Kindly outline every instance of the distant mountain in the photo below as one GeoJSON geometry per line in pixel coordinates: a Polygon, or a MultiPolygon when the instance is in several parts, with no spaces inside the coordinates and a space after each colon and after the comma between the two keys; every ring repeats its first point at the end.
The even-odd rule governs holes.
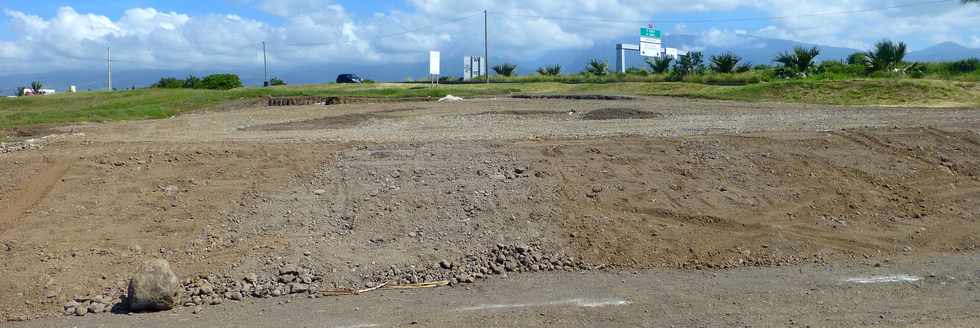
{"type": "Polygon", "coordinates": [[[974,48],[969,48],[953,42],[945,42],[917,51],[911,52],[906,56],[906,60],[913,61],[952,61],[970,58],[980,58],[980,49],[974,48]]]}

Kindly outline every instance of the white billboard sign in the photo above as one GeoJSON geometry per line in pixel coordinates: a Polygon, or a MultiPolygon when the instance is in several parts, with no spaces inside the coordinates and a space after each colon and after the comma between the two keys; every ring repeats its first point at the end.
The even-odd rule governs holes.
{"type": "Polygon", "coordinates": [[[640,38],[640,42],[643,43],[647,43],[662,44],[662,39],[658,38],[644,37],[641,36],[640,38]]]}
{"type": "Polygon", "coordinates": [[[440,69],[441,65],[440,60],[440,52],[436,51],[430,51],[429,53],[430,71],[430,75],[440,75],[440,69]]]}
{"type": "Polygon", "coordinates": [[[662,42],[662,34],[660,30],[655,29],[653,25],[651,24],[640,29],[640,55],[647,57],[660,57],[663,51],[662,42]]]}
{"type": "Polygon", "coordinates": [[[640,55],[647,57],[658,57],[662,54],[662,49],[661,44],[657,43],[653,43],[641,42],[640,45],[640,55]]]}

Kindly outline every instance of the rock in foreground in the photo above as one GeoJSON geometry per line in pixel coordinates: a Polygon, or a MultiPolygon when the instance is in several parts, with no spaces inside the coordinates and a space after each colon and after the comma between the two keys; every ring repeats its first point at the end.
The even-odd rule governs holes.
{"type": "Polygon", "coordinates": [[[145,262],[138,272],[135,273],[131,279],[128,287],[127,306],[130,311],[138,312],[147,311],[159,311],[168,310],[174,308],[178,302],[180,286],[177,278],[171,269],[168,262],[162,259],[153,259],[145,262]]]}

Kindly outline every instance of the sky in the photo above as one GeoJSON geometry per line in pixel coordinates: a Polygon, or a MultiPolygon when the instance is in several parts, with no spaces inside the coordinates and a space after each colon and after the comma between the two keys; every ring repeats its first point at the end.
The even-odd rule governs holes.
{"type": "Polygon", "coordinates": [[[746,35],[778,38],[825,45],[863,49],[884,38],[905,41],[914,50],[949,41],[980,49],[980,5],[963,5],[957,0],[841,0],[812,1],[786,0],[718,0],[694,1],[636,0],[355,0],[198,0],[28,1],[0,0],[0,76],[90,69],[104,66],[107,46],[112,48],[114,68],[136,70],[202,70],[253,67],[262,63],[262,42],[266,41],[270,65],[281,68],[317,65],[381,65],[425,62],[429,50],[454,49],[477,54],[483,53],[483,9],[489,10],[491,55],[526,58],[590,48],[597,43],[613,41],[636,42],[639,27],[651,22],[668,34],[693,34],[705,45],[724,47],[737,45],[746,35]]]}

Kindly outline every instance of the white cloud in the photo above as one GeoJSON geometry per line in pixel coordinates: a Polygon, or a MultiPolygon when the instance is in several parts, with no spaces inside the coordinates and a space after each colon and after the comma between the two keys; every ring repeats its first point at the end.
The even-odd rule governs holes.
{"type": "Polygon", "coordinates": [[[721,47],[743,46],[751,34],[837,46],[865,48],[880,38],[900,39],[921,47],[937,42],[952,41],[980,47],[980,24],[974,23],[980,15],[980,6],[960,6],[957,0],[942,4],[871,11],[863,10],[908,4],[897,0],[832,0],[817,2],[778,0],[718,0],[696,1],[638,0],[407,0],[410,10],[382,12],[357,18],[335,0],[240,0],[277,17],[275,24],[224,13],[197,16],[148,8],[131,8],[117,20],[91,13],[80,13],[70,7],[61,7],[51,16],[39,16],[7,9],[9,36],[0,42],[0,71],[11,73],[38,72],[49,70],[90,68],[103,62],[106,47],[111,46],[119,68],[226,69],[261,64],[261,41],[268,41],[271,61],[279,67],[313,64],[378,63],[424,61],[424,49],[450,49],[470,53],[482,53],[482,8],[492,8],[490,24],[492,55],[513,58],[539,56],[553,50],[587,49],[597,43],[633,36],[637,25],[650,17],[693,12],[725,13],[711,16],[720,19],[758,15],[784,16],[790,18],[752,22],[755,27],[730,27],[723,23],[669,22],[675,32],[699,35],[702,45],[721,47]],[[852,12],[846,15],[807,15],[807,13],[852,12]],[[447,25],[450,20],[472,14],[471,18],[447,25]]]}
{"type": "Polygon", "coordinates": [[[966,44],[970,43],[969,36],[980,34],[980,24],[975,23],[980,14],[980,5],[960,5],[959,1],[950,1],[939,3],[916,3],[893,1],[871,0],[833,0],[813,2],[769,0],[760,3],[760,8],[766,8],[773,16],[787,16],[792,18],[774,21],[757,33],[768,36],[796,40],[804,42],[855,48],[868,48],[877,40],[885,38],[910,41],[923,47],[935,42],[950,41],[966,44]],[[844,14],[813,15],[807,16],[802,13],[848,13],[844,14]]]}

